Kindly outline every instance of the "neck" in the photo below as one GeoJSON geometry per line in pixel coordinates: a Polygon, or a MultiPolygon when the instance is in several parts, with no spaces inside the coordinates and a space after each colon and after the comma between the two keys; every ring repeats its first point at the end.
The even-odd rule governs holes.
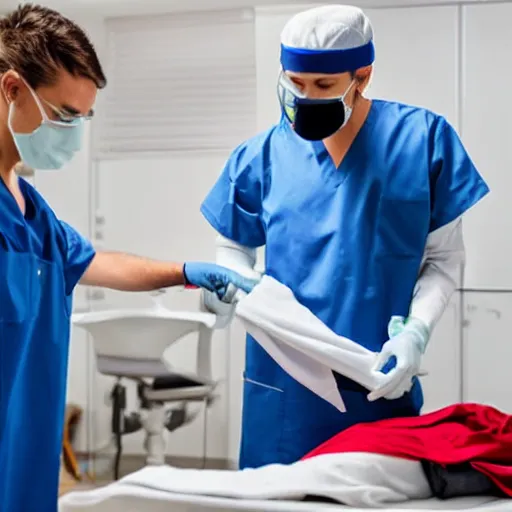
{"type": "Polygon", "coordinates": [[[371,106],[371,100],[363,97],[359,96],[354,105],[351,117],[344,128],[340,130],[328,139],[325,142],[329,145],[343,147],[350,145],[360,130],[369,114],[371,106]]]}
{"type": "Polygon", "coordinates": [[[16,165],[20,160],[18,152],[10,135],[10,133],[4,133],[0,138],[0,178],[8,185],[11,183],[15,173],[14,169],[16,165]]]}
{"type": "Polygon", "coordinates": [[[363,125],[370,111],[371,101],[363,97],[359,97],[354,104],[352,114],[346,126],[335,134],[327,139],[323,140],[324,145],[333,161],[334,165],[338,168],[343,160],[349,149],[363,125]]]}

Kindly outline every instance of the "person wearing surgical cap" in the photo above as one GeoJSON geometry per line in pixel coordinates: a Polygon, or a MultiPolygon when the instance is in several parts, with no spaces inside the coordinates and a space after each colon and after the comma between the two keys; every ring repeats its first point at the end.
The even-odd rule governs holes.
{"type": "Polygon", "coordinates": [[[374,69],[375,51],[371,22],[360,9],[339,4],[311,9],[294,16],[283,29],[281,39],[281,69],[277,89],[282,112],[281,122],[237,147],[202,206],[202,213],[218,233],[217,262],[254,278],[255,249],[264,245],[266,249],[265,272],[291,289],[298,301],[309,309],[332,330],[379,354],[375,370],[387,374],[380,388],[368,391],[341,375],[334,375],[348,412],[342,413],[294,380],[249,336],[246,345],[240,467],[255,467],[272,463],[292,463],[333,435],[357,423],[419,414],[424,399],[417,377],[429,337],[453,293],[464,262],[461,216],[489,192],[453,128],[443,117],[424,109],[395,102],[367,99],[364,94],[374,69]]]}

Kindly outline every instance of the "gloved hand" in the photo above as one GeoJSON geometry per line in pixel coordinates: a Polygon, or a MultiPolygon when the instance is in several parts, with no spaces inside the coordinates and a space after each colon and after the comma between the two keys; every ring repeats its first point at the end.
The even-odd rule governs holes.
{"type": "Polygon", "coordinates": [[[237,291],[241,290],[249,294],[258,282],[258,280],[246,278],[233,271],[212,263],[189,262],[184,265],[183,270],[184,276],[187,284],[202,288],[215,294],[222,302],[231,302],[237,291]]]}
{"type": "Polygon", "coordinates": [[[428,327],[420,320],[412,318],[405,321],[403,317],[392,317],[388,326],[388,334],[390,338],[383,346],[373,369],[379,372],[393,355],[396,359],[396,366],[385,377],[382,384],[368,395],[368,400],[373,401],[383,398],[391,400],[397,399],[411,390],[413,383],[413,379],[420,371],[421,358],[426,348],[430,335],[428,327]]]}

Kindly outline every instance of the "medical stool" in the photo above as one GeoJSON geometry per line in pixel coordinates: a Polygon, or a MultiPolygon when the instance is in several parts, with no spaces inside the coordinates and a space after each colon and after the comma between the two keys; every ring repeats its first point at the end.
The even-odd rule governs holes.
{"type": "Polygon", "coordinates": [[[193,421],[200,412],[190,412],[188,406],[192,401],[204,404],[205,421],[203,433],[203,462],[206,458],[207,410],[216,398],[214,392],[218,382],[212,380],[211,361],[211,344],[213,331],[216,326],[216,316],[210,313],[172,311],[162,307],[141,310],[108,310],[73,315],[73,323],[86,329],[92,336],[98,371],[102,374],[117,379],[109,396],[112,406],[112,419],[111,426],[116,444],[116,455],[114,463],[114,478],[118,480],[120,459],[122,452],[122,436],[143,429],[146,433],[145,444],[147,465],[165,464],[165,430],[171,432],[193,421]],[[191,373],[172,371],[162,360],[164,350],[190,333],[198,333],[196,373],[191,373]],[[127,379],[137,383],[137,394],[140,411],[126,415],[126,389],[122,379],[127,379]],[[175,404],[170,408],[166,408],[166,404],[175,404]]]}

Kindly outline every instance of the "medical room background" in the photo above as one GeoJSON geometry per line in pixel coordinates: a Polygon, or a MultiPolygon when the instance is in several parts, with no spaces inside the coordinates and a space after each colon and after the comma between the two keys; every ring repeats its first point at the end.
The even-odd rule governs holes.
{"type": "MultiPolygon", "coordinates": [[[[59,215],[93,240],[96,247],[179,261],[215,259],[215,234],[198,210],[234,146],[279,119],[276,83],[279,67],[279,33],[289,17],[312,4],[296,2],[244,0],[49,0],[41,3],[61,10],[87,29],[105,65],[109,83],[96,104],[97,118],[90,124],[85,148],[62,172],[25,172],[59,215]]],[[[424,361],[425,413],[456,402],[480,402],[512,414],[510,379],[512,312],[512,267],[510,263],[512,217],[510,200],[512,159],[511,138],[512,99],[509,92],[512,1],[402,0],[351,0],[352,4],[365,8],[373,24],[378,51],[375,77],[368,92],[371,97],[395,100],[426,107],[444,115],[457,130],[492,192],[478,207],[478,214],[467,213],[464,228],[468,264],[449,306],[433,336],[424,361]]],[[[216,383],[215,400],[189,424],[167,435],[168,460],[195,466],[206,457],[212,467],[236,466],[238,454],[244,348],[244,331],[237,322],[212,334],[211,363],[216,383]]],[[[70,353],[67,401],[84,410],[75,441],[75,451],[99,473],[112,462],[113,447],[111,427],[113,378],[99,372],[91,339],[84,330],[73,327],[70,353]]],[[[198,311],[201,292],[187,290],[153,294],[127,294],[79,286],[75,294],[74,313],[115,308],[148,308],[160,303],[174,310],[198,311]]],[[[193,374],[196,370],[197,335],[193,333],[167,350],[165,356],[173,367],[193,374]]],[[[143,432],[123,436],[124,458],[144,464],[143,432]]],[[[129,384],[126,413],[138,410],[135,384],[129,384]]],[[[140,346],[149,346],[157,333],[148,328],[140,330],[140,346]]],[[[0,0],[0,12],[13,8],[18,2],[0,0]]]]}

